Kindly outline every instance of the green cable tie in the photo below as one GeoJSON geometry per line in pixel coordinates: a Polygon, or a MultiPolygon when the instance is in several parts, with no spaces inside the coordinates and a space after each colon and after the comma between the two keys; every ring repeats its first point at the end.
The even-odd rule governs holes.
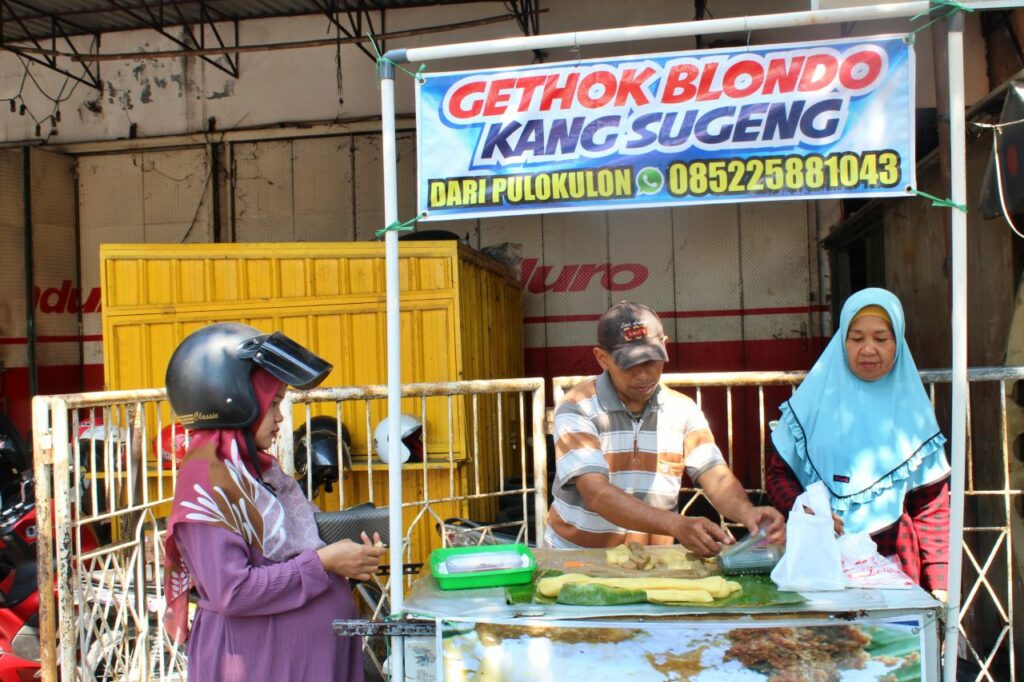
{"type": "Polygon", "coordinates": [[[918,189],[914,189],[913,192],[917,195],[932,201],[932,206],[958,209],[965,213],[969,212],[965,204],[958,204],[949,199],[943,199],[932,195],[918,189]]]}
{"type": "Polygon", "coordinates": [[[390,231],[402,232],[413,231],[415,228],[415,223],[419,220],[419,216],[415,216],[409,220],[402,222],[396,221],[385,227],[375,231],[375,235],[378,239],[390,231]]]}
{"type": "Polygon", "coordinates": [[[973,12],[974,8],[966,6],[955,0],[930,0],[930,5],[928,10],[912,17],[909,21],[915,21],[920,18],[927,16],[935,10],[943,7],[947,8],[946,12],[937,16],[927,23],[912,30],[905,39],[908,44],[913,44],[917,32],[929,27],[943,18],[950,18],[959,12],[973,12]]]}
{"type": "MultiPolygon", "coordinates": [[[[366,35],[377,57],[375,62],[379,65],[382,61],[388,63],[394,67],[406,73],[412,77],[419,83],[425,82],[425,78],[422,75],[426,68],[426,64],[421,64],[419,69],[414,73],[408,69],[388,58],[382,54],[371,32],[367,32],[366,35]]],[[[378,86],[379,84],[379,75],[378,77],[378,86]]]]}
{"type": "Polygon", "coordinates": [[[930,5],[928,10],[912,17],[909,21],[914,21],[930,14],[937,9],[944,7],[947,8],[946,16],[952,16],[958,12],[962,11],[967,12],[973,12],[974,8],[966,6],[955,0],[931,0],[930,5]]]}
{"type": "Polygon", "coordinates": [[[914,44],[915,34],[929,27],[944,18],[943,16],[938,16],[927,23],[920,26],[912,30],[907,36],[906,41],[910,44],[914,44]]]}

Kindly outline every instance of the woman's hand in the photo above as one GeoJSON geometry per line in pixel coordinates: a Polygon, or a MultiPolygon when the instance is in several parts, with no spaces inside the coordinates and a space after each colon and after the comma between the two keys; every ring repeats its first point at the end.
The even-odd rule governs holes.
{"type": "Polygon", "coordinates": [[[361,545],[350,540],[342,540],[325,546],[316,551],[326,571],[348,578],[360,580],[369,580],[371,576],[377,572],[382,557],[386,550],[380,540],[379,534],[375,533],[372,540],[363,532],[361,545]]]}
{"type": "Polygon", "coordinates": [[[939,601],[943,604],[947,604],[948,600],[948,594],[946,590],[938,589],[934,589],[931,593],[934,598],[939,601]]]}
{"type": "MultiPolygon", "coordinates": [[[[840,536],[845,533],[844,526],[844,521],[839,516],[832,512],[832,517],[834,528],[834,532],[836,536],[840,536]]],[[[814,516],[814,511],[809,507],[803,504],[802,509],[808,514],[814,516]]]]}

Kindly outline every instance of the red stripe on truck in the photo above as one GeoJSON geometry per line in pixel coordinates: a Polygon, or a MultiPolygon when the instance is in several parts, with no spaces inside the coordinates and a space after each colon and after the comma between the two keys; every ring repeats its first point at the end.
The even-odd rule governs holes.
{"type": "MultiPolygon", "coordinates": [[[[809,369],[829,339],[819,338],[714,341],[706,342],[668,343],[669,360],[666,364],[664,372],[764,371],[809,369]]],[[[569,346],[525,349],[525,367],[527,376],[569,376],[594,374],[600,371],[592,351],[593,345],[569,346]]]]}
{"type": "MultiPolygon", "coordinates": [[[[70,335],[66,336],[48,335],[36,336],[36,343],[55,343],[78,342],[98,342],[102,341],[102,335],[70,335]]],[[[0,345],[26,345],[29,340],[25,337],[0,337],[0,345]]]]}
{"type": "MultiPolygon", "coordinates": [[[[829,306],[794,306],[792,307],[775,307],[736,309],[708,310],[678,311],[657,312],[662,319],[681,318],[737,317],[760,315],[793,314],[810,314],[830,311],[829,306]]],[[[524,318],[524,323],[529,324],[596,321],[600,319],[602,313],[590,314],[528,317],[524,318]]]]}

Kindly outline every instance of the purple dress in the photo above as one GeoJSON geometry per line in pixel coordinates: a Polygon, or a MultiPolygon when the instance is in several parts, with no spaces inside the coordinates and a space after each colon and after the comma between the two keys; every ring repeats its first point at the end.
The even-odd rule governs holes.
{"type": "Polygon", "coordinates": [[[357,637],[336,637],[331,630],[332,620],[356,618],[356,610],[347,579],[326,572],[315,550],[306,550],[289,560],[276,564],[245,543],[239,534],[208,524],[182,523],[175,528],[176,542],[194,579],[200,598],[187,645],[189,682],[277,682],[281,680],[363,682],[361,639],[357,637]]]}

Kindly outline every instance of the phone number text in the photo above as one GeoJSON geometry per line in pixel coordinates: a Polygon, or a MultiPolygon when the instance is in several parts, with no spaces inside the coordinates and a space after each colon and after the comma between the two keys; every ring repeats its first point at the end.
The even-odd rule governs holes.
{"type": "Polygon", "coordinates": [[[668,167],[667,190],[674,197],[718,195],[761,194],[784,194],[794,192],[892,188],[901,183],[901,157],[896,151],[884,150],[861,153],[848,152],[825,155],[814,154],[803,156],[796,155],[684,161],[671,163],[668,167]]]}

